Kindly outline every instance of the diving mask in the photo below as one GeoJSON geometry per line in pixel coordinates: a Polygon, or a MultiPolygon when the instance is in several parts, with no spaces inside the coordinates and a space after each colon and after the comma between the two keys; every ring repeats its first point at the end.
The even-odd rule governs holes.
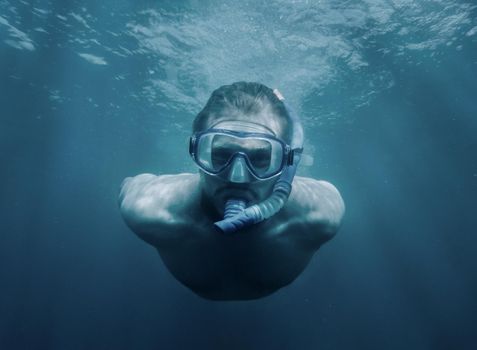
{"type": "Polygon", "coordinates": [[[286,165],[292,165],[294,152],[290,146],[279,139],[267,134],[263,133],[236,131],[224,129],[210,129],[195,134],[190,138],[189,153],[198,166],[205,172],[212,175],[219,175],[231,165],[238,157],[242,158],[251,174],[260,180],[268,179],[282,172],[286,165]]]}

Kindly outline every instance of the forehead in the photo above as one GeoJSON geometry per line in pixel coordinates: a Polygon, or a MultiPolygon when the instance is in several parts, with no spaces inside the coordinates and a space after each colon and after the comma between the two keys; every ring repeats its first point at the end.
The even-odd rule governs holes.
{"type": "Polygon", "coordinates": [[[271,146],[270,142],[263,139],[253,138],[244,139],[232,137],[228,135],[219,135],[214,135],[211,145],[213,151],[221,151],[225,150],[230,151],[245,151],[248,153],[255,151],[270,150],[272,146],[271,146]]]}
{"type": "Polygon", "coordinates": [[[277,137],[276,133],[266,126],[256,123],[248,121],[228,120],[230,121],[222,121],[215,124],[211,126],[211,128],[218,129],[224,129],[234,131],[251,132],[262,133],[277,137]]]}
{"type": "Polygon", "coordinates": [[[222,111],[213,115],[211,119],[209,119],[209,124],[208,128],[221,128],[235,131],[254,132],[258,132],[271,135],[284,140],[286,134],[287,124],[285,120],[268,109],[264,109],[258,113],[244,113],[239,111],[233,110],[222,111]]]}

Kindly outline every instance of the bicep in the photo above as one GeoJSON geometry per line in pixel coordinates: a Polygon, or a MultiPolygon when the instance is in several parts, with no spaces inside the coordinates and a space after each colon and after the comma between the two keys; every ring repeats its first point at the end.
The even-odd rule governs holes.
{"type": "Polygon", "coordinates": [[[330,183],[322,181],[318,181],[316,192],[317,199],[315,204],[309,214],[309,220],[329,235],[334,235],[339,228],[345,211],[345,207],[344,202],[338,190],[330,183]]]}
{"type": "Polygon", "coordinates": [[[118,198],[119,205],[121,209],[124,207],[129,207],[135,203],[144,193],[147,189],[148,184],[149,184],[158,177],[151,174],[142,174],[132,177],[128,177],[123,180],[120,186],[120,192],[118,198]]]}
{"type": "Polygon", "coordinates": [[[180,220],[169,213],[159,211],[153,214],[148,211],[150,210],[141,211],[136,208],[131,210],[123,209],[121,212],[124,220],[128,227],[141,239],[157,248],[159,248],[173,245],[174,243],[183,241],[191,225],[186,222],[180,220]]]}
{"type": "Polygon", "coordinates": [[[128,226],[135,234],[145,241],[156,246],[180,238],[184,231],[185,223],[181,222],[181,215],[177,215],[168,204],[172,201],[170,187],[164,184],[164,176],[157,176],[150,174],[142,174],[132,178],[127,178],[123,182],[119,198],[121,215],[128,226]]]}
{"type": "Polygon", "coordinates": [[[296,225],[301,226],[303,241],[317,248],[322,244],[332,238],[337,232],[341,224],[345,209],[343,200],[338,190],[331,184],[325,181],[320,181],[308,178],[301,178],[293,198],[299,209],[304,212],[302,215],[295,215],[294,218],[302,218],[297,220],[296,225]]]}
{"type": "Polygon", "coordinates": [[[313,253],[322,245],[334,237],[337,231],[337,228],[331,226],[327,223],[320,220],[315,221],[293,220],[293,219],[288,222],[287,229],[289,238],[297,248],[301,249],[305,252],[313,253]]]}

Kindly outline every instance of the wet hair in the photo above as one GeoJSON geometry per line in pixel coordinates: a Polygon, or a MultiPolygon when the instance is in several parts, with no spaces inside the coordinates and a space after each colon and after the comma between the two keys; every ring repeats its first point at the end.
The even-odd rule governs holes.
{"type": "Polygon", "coordinates": [[[193,122],[193,133],[203,131],[220,122],[234,120],[241,120],[260,124],[265,126],[272,130],[277,136],[287,143],[290,143],[293,133],[293,122],[284,105],[273,92],[273,90],[263,84],[252,82],[237,82],[230,85],[224,85],[214,91],[204,107],[198,114],[193,122]]]}

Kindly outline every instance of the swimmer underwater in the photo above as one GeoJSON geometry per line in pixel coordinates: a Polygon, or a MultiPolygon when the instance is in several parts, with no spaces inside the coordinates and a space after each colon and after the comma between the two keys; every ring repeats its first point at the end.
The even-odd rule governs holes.
{"type": "Polygon", "coordinates": [[[300,121],[292,112],[279,92],[258,83],[239,82],[221,87],[213,92],[206,105],[193,121],[193,133],[190,139],[189,153],[199,169],[197,174],[154,175],[144,174],[126,178],[122,183],[119,199],[120,211],[127,225],[142,239],[156,248],[165,264],[174,277],[198,295],[209,300],[246,300],[264,297],[289,284],[299,276],[320,246],[334,236],[339,228],[345,209],[344,203],[337,189],[331,183],[294,175],[303,151],[303,131],[300,121]]]}

